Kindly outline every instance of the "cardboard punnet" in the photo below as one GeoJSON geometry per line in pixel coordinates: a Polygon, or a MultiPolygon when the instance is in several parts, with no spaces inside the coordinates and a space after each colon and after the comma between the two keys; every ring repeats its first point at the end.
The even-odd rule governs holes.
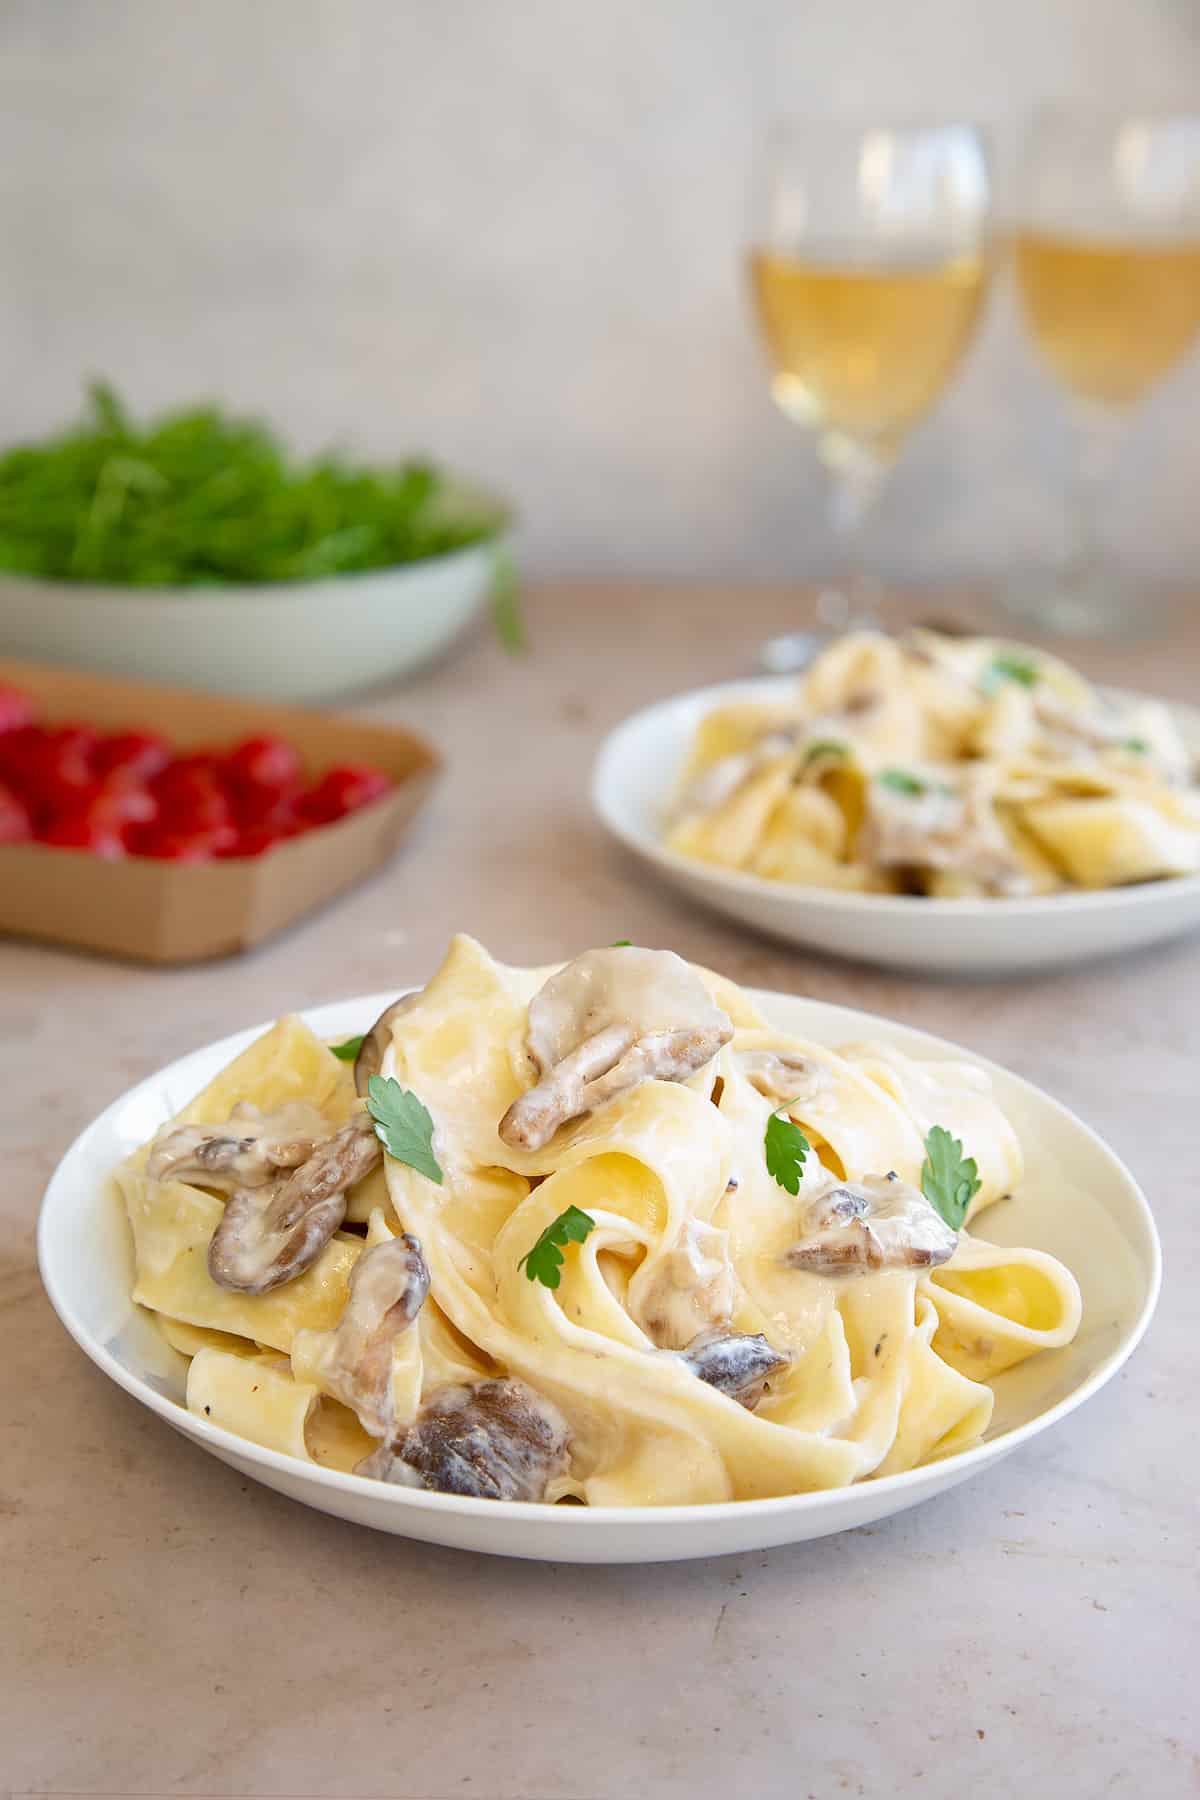
{"type": "Polygon", "coordinates": [[[30,693],[47,723],[81,722],[107,731],[143,727],[162,733],[176,748],[223,747],[251,734],[278,733],[296,746],[310,776],[335,763],[367,762],[384,770],[397,783],[391,795],[339,821],[285,841],[261,856],[190,865],[137,857],[108,861],[90,852],[27,842],[0,846],[0,932],[53,940],[153,962],[183,962],[245,950],[366,877],[393,854],[432,786],[441,762],[429,743],[402,728],[360,723],[347,717],[0,659],[0,681],[30,693]]]}

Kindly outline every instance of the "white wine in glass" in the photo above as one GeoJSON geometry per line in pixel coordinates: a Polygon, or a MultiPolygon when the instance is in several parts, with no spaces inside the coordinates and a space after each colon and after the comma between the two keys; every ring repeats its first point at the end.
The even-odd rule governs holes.
{"type": "Polygon", "coordinates": [[[897,455],[910,430],[932,409],[969,342],[985,293],[985,263],[981,254],[970,253],[921,264],[905,260],[892,267],[875,259],[862,263],[815,246],[802,259],[762,250],[751,255],[752,276],[762,329],[772,367],[771,392],[788,417],[821,433],[826,460],[837,462],[837,444],[865,450],[885,464],[897,455]]]}
{"type": "MultiPolygon", "coordinates": [[[[768,139],[760,184],[759,217],[749,258],[752,292],[770,367],[772,395],[786,416],[814,432],[819,455],[831,473],[834,521],[849,565],[863,518],[912,430],[933,408],[964,354],[980,317],[987,287],[990,186],[982,135],[970,125],[940,124],[893,127],[826,120],[776,127],[768,139]]],[[[847,565],[836,588],[821,595],[821,622],[838,629],[870,616],[864,583],[847,565]]],[[[811,649],[811,638],[778,639],[764,651],[764,662],[777,669],[796,665],[811,649]]]]}
{"type": "Polygon", "coordinates": [[[1015,259],[1028,327],[1036,345],[1060,383],[1081,400],[1108,407],[1131,407],[1186,354],[1200,327],[1200,227],[1194,241],[1176,244],[1122,243],[1024,231],[1017,238],[1015,259]]]}
{"type": "Polygon", "coordinates": [[[1070,540],[1065,561],[1055,576],[1014,586],[1009,598],[1015,610],[1060,630],[1091,631],[1126,626],[1136,617],[1139,602],[1107,565],[1099,543],[1097,523],[1104,488],[1128,417],[1149,390],[1186,355],[1200,330],[1200,114],[1112,117],[1071,108],[1047,107],[1036,118],[1025,158],[1021,223],[1015,238],[1014,265],[1026,323],[1034,345],[1070,398],[1082,445],[1068,513],[1070,540]]]}

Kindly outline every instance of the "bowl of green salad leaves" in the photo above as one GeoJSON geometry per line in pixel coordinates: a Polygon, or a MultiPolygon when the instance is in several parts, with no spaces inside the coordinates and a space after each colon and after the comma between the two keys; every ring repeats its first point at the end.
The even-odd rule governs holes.
{"type": "Polygon", "coordinates": [[[332,453],[308,459],[292,456],[266,426],[207,406],[176,410],[142,425],[135,421],[109,385],[95,383],[80,423],[48,439],[0,451],[0,653],[214,690],[284,699],[315,699],[346,692],[415,669],[442,652],[491,599],[500,638],[511,649],[521,645],[515,579],[504,537],[511,518],[503,504],[425,460],[372,467],[332,453]]]}

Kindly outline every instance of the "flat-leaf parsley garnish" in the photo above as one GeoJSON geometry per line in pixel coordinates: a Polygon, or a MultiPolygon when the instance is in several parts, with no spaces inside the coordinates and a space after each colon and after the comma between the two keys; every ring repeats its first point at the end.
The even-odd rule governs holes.
{"type": "Polygon", "coordinates": [[[981,685],[985,694],[994,695],[1006,680],[1031,689],[1039,679],[1039,671],[1036,663],[1031,659],[1011,654],[998,654],[992,658],[984,672],[981,685]]]}
{"type": "Polygon", "coordinates": [[[550,1289],[557,1289],[560,1283],[560,1272],[564,1260],[563,1247],[569,1242],[582,1243],[595,1227],[595,1219],[575,1205],[570,1205],[539,1235],[532,1248],[518,1261],[518,1267],[524,1267],[527,1279],[538,1282],[550,1289]]]}
{"type": "Polygon", "coordinates": [[[1143,755],[1148,753],[1150,746],[1146,739],[1134,736],[1123,740],[1120,747],[1130,752],[1143,755]]]}
{"type": "Polygon", "coordinates": [[[802,766],[806,767],[818,758],[835,757],[846,757],[849,753],[849,745],[844,741],[832,738],[817,738],[809,742],[804,748],[802,766]]]}
{"type": "Polygon", "coordinates": [[[950,1228],[956,1231],[963,1225],[970,1202],[981,1186],[976,1160],[964,1156],[962,1142],[940,1125],[933,1125],[925,1139],[926,1158],[921,1171],[921,1190],[950,1228]]]}
{"type": "Polygon", "coordinates": [[[632,947],[632,941],[627,939],[614,940],[612,947],[632,947]]]}
{"type": "Polygon", "coordinates": [[[900,769],[893,768],[882,771],[876,778],[880,785],[896,792],[911,796],[919,796],[925,792],[928,784],[912,774],[900,769]]]}
{"type": "Polygon", "coordinates": [[[392,1077],[371,1076],[368,1083],[367,1108],[375,1123],[376,1133],[387,1152],[396,1160],[413,1168],[438,1185],[443,1184],[443,1172],[434,1155],[432,1147],[433,1123],[431,1115],[416,1095],[405,1089],[392,1077]]]}
{"type": "Polygon", "coordinates": [[[329,1045],[332,1054],[340,1060],[347,1062],[354,1062],[357,1058],[364,1040],[363,1033],[348,1038],[339,1044],[329,1045]]]}
{"type": "Polygon", "coordinates": [[[803,1132],[788,1118],[782,1115],[796,1101],[792,1100],[773,1111],[768,1119],[764,1136],[764,1152],[768,1172],[780,1186],[793,1196],[798,1194],[802,1171],[811,1147],[803,1132]]]}

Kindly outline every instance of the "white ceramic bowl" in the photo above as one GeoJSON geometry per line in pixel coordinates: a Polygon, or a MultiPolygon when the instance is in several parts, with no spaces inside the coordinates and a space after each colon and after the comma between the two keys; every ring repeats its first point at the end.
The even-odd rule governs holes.
{"type": "MultiPolygon", "coordinates": [[[[795,695],[794,679],[771,677],[718,685],[669,698],[626,719],[603,743],[592,773],[592,802],[598,817],[619,840],[678,888],[733,918],[791,942],[866,961],[925,972],[998,973],[1058,965],[1139,947],[1200,927],[1200,874],[1102,891],[1080,891],[1023,899],[945,899],[853,893],[787,884],[693,860],[665,847],[660,837],[697,725],[714,706],[746,701],[775,702],[795,695]]],[[[1174,705],[1170,710],[1189,745],[1200,751],[1200,712],[1174,705]]]]}
{"type": "MultiPolygon", "coordinates": [[[[1061,1258],[1078,1278],[1083,1298],[1082,1325],[1072,1346],[1038,1356],[999,1377],[993,1425],[981,1446],[916,1470],[837,1490],[749,1502],[658,1508],[587,1508],[492,1502],[409,1490],[309,1465],[231,1435],[185,1410],[184,1363],[131,1301],[132,1243],[110,1170],[263,1030],[258,1026],[186,1056],[130,1090],[87,1128],[67,1153],[49,1185],[39,1220],[38,1247],[42,1278],[58,1316],[88,1356],[119,1385],[203,1448],[255,1480],[329,1514],[408,1537],[482,1552],[579,1563],[673,1560],[736,1552],[819,1537],[888,1516],[975,1475],[1075,1409],[1117,1372],[1142,1335],[1153,1311],[1160,1279],[1159,1245],[1148,1205],[1128,1171],[1087,1127],[1029,1083],[981,1060],[1027,1152],[1028,1169],[1017,1196],[982,1214],[978,1235],[997,1242],[1037,1246],[1061,1258]]],[[[755,997],[780,1028],[832,1045],[865,1036],[887,1040],[918,1055],[967,1055],[944,1041],[851,1009],[791,996],[758,993],[755,997]]],[[[306,1015],[316,1032],[333,1037],[365,1029],[395,995],[388,993],[323,1006],[306,1015]]],[[[1114,1469],[1122,1448],[1111,1444],[1114,1469]]]]}
{"type": "Polygon", "coordinates": [[[492,580],[494,540],[397,567],[302,582],[157,589],[45,581],[15,574],[0,576],[0,653],[208,690],[288,700],[314,700],[345,693],[416,669],[443,651],[479,612],[492,580]]]}

